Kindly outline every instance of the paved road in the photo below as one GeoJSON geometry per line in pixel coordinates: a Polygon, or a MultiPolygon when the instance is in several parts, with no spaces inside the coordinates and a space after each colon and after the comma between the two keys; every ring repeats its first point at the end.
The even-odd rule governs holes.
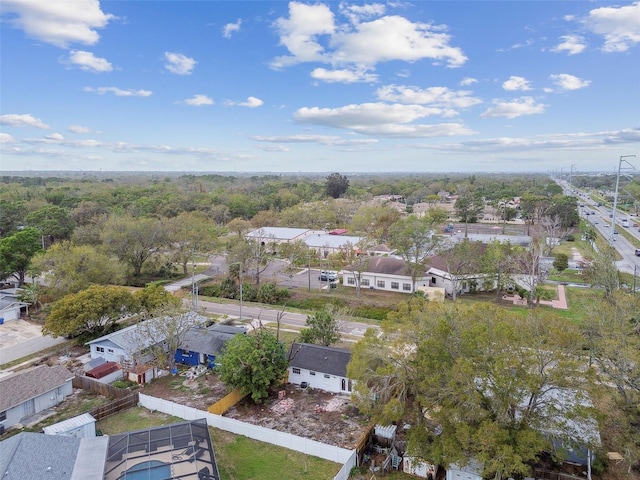
{"type": "Polygon", "coordinates": [[[5,364],[48,348],[69,341],[63,337],[54,338],[49,336],[38,336],[20,342],[14,345],[7,346],[0,349],[0,364],[5,364]]]}
{"type": "MultiPolygon", "coordinates": [[[[259,320],[265,323],[276,323],[279,310],[252,306],[243,305],[242,314],[242,319],[259,320]]],[[[206,312],[221,315],[226,315],[240,318],[240,308],[239,304],[223,304],[205,301],[199,301],[199,307],[204,308],[206,312]]],[[[341,334],[358,337],[362,337],[368,328],[378,328],[377,326],[356,322],[346,321],[341,323],[340,328],[341,334]]],[[[282,325],[294,326],[299,328],[305,326],[307,315],[289,312],[285,312],[281,320],[282,325]]]]}

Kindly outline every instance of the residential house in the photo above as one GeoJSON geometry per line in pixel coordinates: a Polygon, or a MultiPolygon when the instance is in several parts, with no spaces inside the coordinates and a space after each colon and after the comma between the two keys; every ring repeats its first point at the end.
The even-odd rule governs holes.
{"type": "Polygon", "coordinates": [[[456,289],[456,295],[473,292],[490,290],[495,288],[495,280],[486,274],[472,271],[468,272],[455,272],[456,266],[450,274],[450,267],[442,256],[437,255],[428,259],[429,268],[426,273],[429,284],[424,286],[443,288],[447,296],[453,296],[454,289],[456,289]]]}
{"type": "Polygon", "coordinates": [[[52,366],[43,365],[17,372],[4,377],[0,378],[0,432],[19,423],[30,416],[52,407],[63,401],[68,396],[72,394],[72,380],[74,375],[62,366],[52,366]]]}
{"type": "Polygon", "coordinates": [[[0,470],[3,480],[45,479],[56,480],[118,480],[140,478],[219,480],[219,473],[211,440],[205,418],[114,435],[89,438],[77,438],[73,436],[47,435],[39,433],[23,432],[0,443],[0,470]]]}
{"type": "Polygon", "coordinates": [[[0,442],[0,471],[4,480],[46,479],[57,480],[102,480],[104,475],[104,469],[108,445],[110,437],[104,436],[89,438],[79,438],[72,436],[47,435],[42,433],[24,432],[0,442]]]}
{"type": "Polygon", "coordinates": [[[176,351],[174,356],[175,362],[194,366],[202,364],[210,368],[214,368],[217,356],[221,353],[227,342],[239,334],[246,334],[246,328],[215,324],[206,328],[195,328],[187,332],[184,336],[179,347],[176,351]]]}
{"type": "Polygon", "coordinates": [[[16,289],[5,289],[0,291],[0,318],[2,322],[16,320],[28,315],[28,309],[29,303],[23,302],[18,299],[16,289]]]}
{"type": "Polygon", "coordinates": [[[294,343],[289,350],[288,382],[292,384],[323,390],[334,393],[349,394],[352,390],[352,381],[347,376],[347,366],[351,358],[351,352],[345,349],[302,343],[294,343]]]}
{"type": "MultiPolygon", "coordinates": [[[[158,344],[161,339],[163,330],[161,325],[165,318],[159,317],[135,324],[125,328],[98,338],[86,343],[90,348],[91,359],[95,359],[101,357],[110,362],[116,362],[122,364],[144,363],[152,359],[147,353],[148,349],[158,344]],[[138,329],[145,328],[149,328],[152,330],[157,323],[158,335],[141,335],[138,329]]],[[[184,321],[196,325],[203,325],[207,321],[206,317],[201,316],[194,312],[188,312],[184,321]]]]}

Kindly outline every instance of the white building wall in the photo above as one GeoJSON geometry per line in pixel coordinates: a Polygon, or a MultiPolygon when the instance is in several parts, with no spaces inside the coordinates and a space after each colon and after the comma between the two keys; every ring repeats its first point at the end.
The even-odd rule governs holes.
{"type": "MultiPolygon", "coordinates": [[[[379,274],[368,272],[363,272],[360,277],[361,279],[361,289],[380,290],[410,294],[414,293],[413,283],[410,276],[402,275],[379,274]]],[[[343,285],[354,288],[356,287],[354,275],[348,272],[343,272],[343,285]],[[350,278],[352,279],[353,283],[350,283],[350,278]]],[[[417,285],[433,286],[428,284],[428,278],[424,277],[419,277],[416,282],[417,285]]]]}
{"type": "Polygon", "coordinates": [[[305,369],[297,369],[301,373],[294,373],[294,367],[290,366],[288,370],[289,374],[288,379],[289,383],[299,385],[303,382],[307,382],[309,387],[335,393],[350,394],[349,386],[349,380],[345,377],[343,377],[327,374],[320,372],[315,372],[305,369]],[[344,390],[343,387],[343,379],[344,381],[344,390]]]}
{"type": "Polygon", "coordinates": [[[18,405],[7,410],[6,413],[6,420],[1,422],[7,429],[21,421],[25,417],[33,413],[37,413],[54,406],[61,402],[68,396],[72,394],[73,388],[70,381],[57,388],[37,396],[18,405]]]}
{"type": "Polygon", "coordinates": [[[108,362],[122,363],[122,361],[128,359],[128,355],[124,350],[117,348],[113,346],[108,346],[97,344],[91,344],[90,349],[91,359],[102,357],[108,362]]]}

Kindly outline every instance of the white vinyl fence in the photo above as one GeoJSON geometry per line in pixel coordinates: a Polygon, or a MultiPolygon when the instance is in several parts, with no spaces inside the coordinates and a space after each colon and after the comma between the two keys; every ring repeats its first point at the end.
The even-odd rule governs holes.
{"type": "Polygon", "coordinates": [[[243,422],[186,406],[140,393],[139,398],[140,405],[148,409],[163,412],[187,420],[206,419],[209,426],[257,440],[328,460],[337,463],[343,464],[342,468],[334,478],[334,480],[347,480],[352,467],[356,465],[356,451],[322,443],[314,440],[243,422]]]}

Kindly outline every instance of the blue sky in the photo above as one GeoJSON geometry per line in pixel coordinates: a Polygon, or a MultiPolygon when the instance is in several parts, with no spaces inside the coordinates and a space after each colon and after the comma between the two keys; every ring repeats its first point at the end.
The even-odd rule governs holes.
{"type": "Polygon", "coordinates": [[[613,171],[620,156],[640,153],[640,2],[558,1],[396,1],[382,2],[190,1],[3,0],[0,4],[1,23],[0,144],[2,151],[0,170],[280,172],[396,172],[569,171],[613,171]]]}

